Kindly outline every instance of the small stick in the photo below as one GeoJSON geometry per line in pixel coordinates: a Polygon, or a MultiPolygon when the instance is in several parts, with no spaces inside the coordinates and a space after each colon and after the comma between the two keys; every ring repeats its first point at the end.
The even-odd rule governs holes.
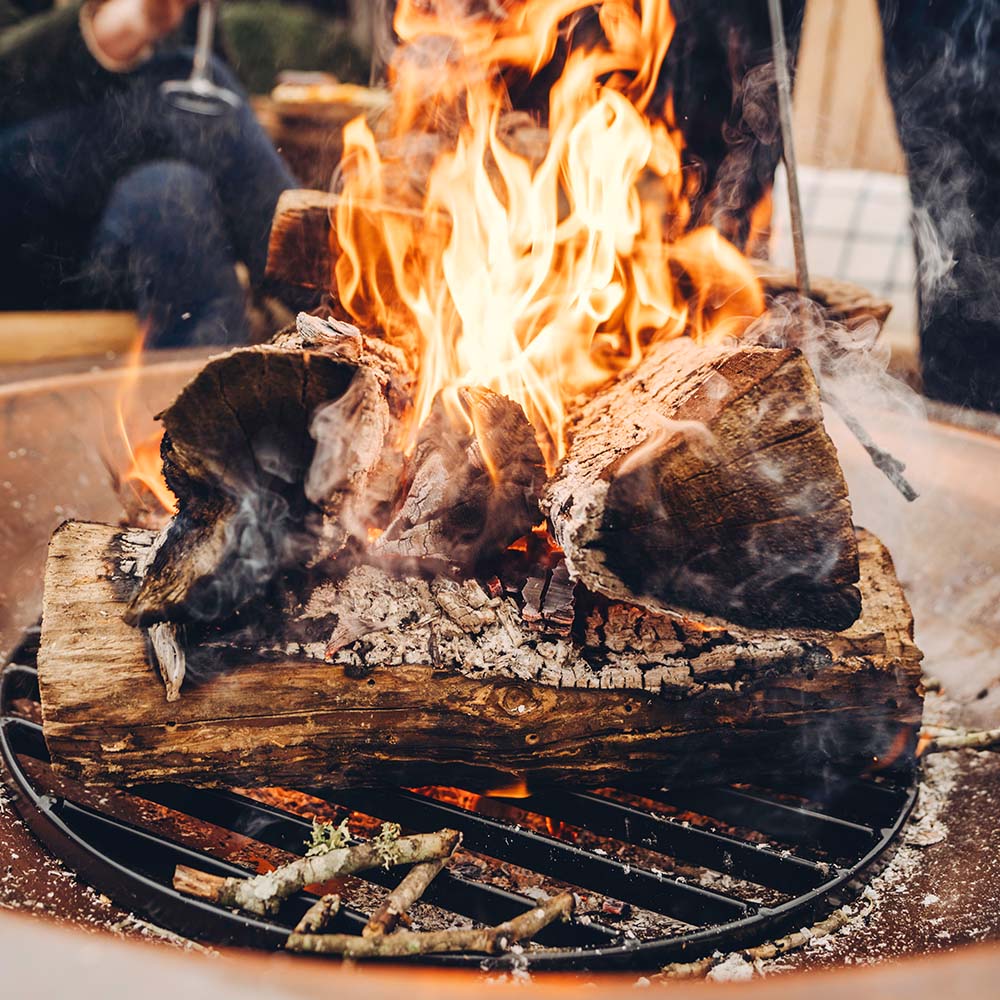
{"type": "Polygon", "coordinates": [[[392,842],[390,854],[383,844],[371,841],[301,858],[267,873],[250,878],[221,878],[184,866],[176,866],[173,887],[188,894],[260,915],[277,913],[281,901],[309,884],[324,882],[332,878],[372,869],[382,865],[404,865],[445,858],[450,855],[456,831],[445,829],[437,832],[400,837],[392,842]]]}
{"type": "Polygon", "coordinates": [[[294,933],[299,934],[321,933],[326,929],[340,910],[341,898],[339,894],[331,893],[321,897],[318,901],[311,906],[296,926],[294,933]]]}
{"type": "Polygon", "coordinates": [[[847,411],[843,404],[826,397],[870,457],[873,463],[889,480],[892,484],[908,502],[912,502],[920,496],[903,474],[906,467],[904,463],[876,444],[867,430],[854,415],[847,411]]]}
{"type": "Polygon", "coordinates": [[[455,833],[450,853],[447,857],[415,865],[391,892],[380,907],[371,916],[362,933],[367,937],[391,933],[396,927],[400,919],[422,895],[429,885],[445,866],[460,842],[460,835],[455,833]]]}
{"type": "MultiPolygon", "coordinates": [[[[825,919],[808,928],[800,929],[774,941],[746,949],[739,953],[749,961],[765,961],[806,946],[811,940],[823,938],[835,933],[855,919],[865,920],[874,908],[873,898],[867,897],[868,905],[857,912],[852,905],[838,908],[825,919]]],[[[706,958],[687,963],[679,962],[667,965],[657,974],[656,979],[684,979],[701,978],[726,959],[720,956],[706,958]]]]}
{"type": "Polygon", "coordinates": [[[389,958],[449,952],[466,951],[489,954],[501,953],[517,942],[531,938],[557,919],[568,920],[573,911],[574,899],[572,893],[562,893],[511,920],[491,928],[475,929],[452,929],[426,932],[398,931],[393,934],[365,936],[339,934],[325,935],[292,933],[285,947],[290,950],[326,954],[334,954],[353,959],[368,958],[389,958]]]}
{"type": "Polygon", "coordinates": [[[960,732],[942,733],[937,735],[921,734],[921,744],[918,751],[919,756],[935,753],[965,749],[971,749],[981,751],[1000,751],[1000,729],[975,732],[960,732]]]}

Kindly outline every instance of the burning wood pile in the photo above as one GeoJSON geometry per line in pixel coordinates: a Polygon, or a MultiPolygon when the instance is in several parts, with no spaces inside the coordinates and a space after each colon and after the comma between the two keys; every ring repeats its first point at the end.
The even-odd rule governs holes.
{"type": "Polygon", "coordinates": [[[909,609],[883,546],[853,526],[846,484],[824,424],[818,386],[806,358],[792,346],[775,346],[765,293],[748,262],[711,227],[694,224],[681,135],[659,82],[673,27],[668,4],[523,2],[502,16],[486,12],[441,22],[419,4],[399,4],[393,107],[375,135],[361,118],[347,126],[340,187],[331,200],[294,192],[278,207],[270,272],[334,290],[330,303],[266,344],[214,357],[163,414],[163,475],[179,506],[163,533],[70,523],[54,536],[47,573],[40,677],[48,742],[56,763],[73,776],[126,783],[171,778],[210,784],[462,783],[464,787],[567,777],[597,785],[655,775],[660,781],[738,780],[835,761],[859,768],[912,749],[921,710],[919,661],[909,609]]]}

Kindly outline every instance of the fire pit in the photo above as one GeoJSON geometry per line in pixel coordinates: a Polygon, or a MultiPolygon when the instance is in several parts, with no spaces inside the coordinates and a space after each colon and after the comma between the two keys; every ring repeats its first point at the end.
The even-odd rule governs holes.
{"type": "MultiPolygon", "coordinates": [[[[986,605],[997,561],[977,537],[978,585],[962,604],[963,649],[927,629],[938,672],[925,674],[906,589],[948,595],[908,531],[939,514],[915,396],[887,378],[871,349],[886,309],[861,289],[809,279],[800,245],[795,283],[759,270],[707,220],[666,83],[673,18],[667,3],[526,3],[453,19],[402,4],[389,107],[376,125],[351,121],[333,195],[288,191],[277,207],[269,255],[270,279],[329,293],[269,341],[208,358],[160,414],[161,433],[137,447],[126,433],[128,471],[111,475],[130,515],[128,525],[65,520],[48,544],[40,634],[26,631],[3,675],[0,749],[20,813],[34,832],[99,890],[160,926],[207,943],[503,970],[639,968],[665,978],[744,978],[768,961],[875,920],[887,892],[909,891],[913,848],[945,841],[948,775],[921,755],[997,748],[1000,730],[972,727],[944,666],[996,647],[986,605]]],[[[780,12],[771,5],[788,174],[794,177],[780,12]]],[[[954,608],[922,601],[921,613],[954,629],[954,608]]],[[[967,509],[945,518],[952,543],[971,519],[967,509]]]]}
{"type": "MultiPolygon", "coordinates": [[[[894,491],[869,468],[866,458],[847,440],[841,440],[841,452],[861,521],[875,528],[900,554],[901,573],[908,582],[918,621],[918,636],[929,652],[928,672],[940,678],[959,704],[949,709],[948,723],[983,729],[995,720],[997,691],[985,666],[996,639],[966,583],[969,573],[980,579],[997,554],[981,544],[994,536],[986,529],[992,516],[988,484],[970,470],[990,468],[1000,447],[992,437],[956,429],[938,422],[921,428],[919,448],[906,449],[906,439],[913,440],[911,427],[901,424],[894,428],[893,442],[910,461],[914,479],[925,489],[922,506],[907,508],[908,521],[894,514],[894,491]],[[952,611],[957,602],[965,609],[960,620],[952,611]],[[957,595],[947,601],[941,596],[950,593],[957,595]]],[[[73,503],[76,516],[103,516],[116,502],[106,484],[100,458],[94,450],[73,445],[75,434],[82,441],[99,439],[101,424],[113,420],[116,376],[102,375],[68,379],[6,391],[9,427],[23,427],[22,437],[10,439],[15,455],[22,441],[34,449],[7,462],[15,496],[37,498],[25,526],[33,529],[7,537],[19,546],[27,584],[5,600],[6,613],[22,616],[10,619],[3,632],[9,643],[23,629],[39,598],[37,568],[43,555],[42,543],[54,524],[65,515],[44,502],[65,476],[74,482],[89,482],[89,488],[79,488],[73,503]],[[40,426],[67,445],[66,454],[76,455],[75,464],[62,460],[52,472],[45,471],[50,452],[47,441],[32,434],[40,426]],[[59,413],[75,414],[65,428],[56,418],[59,413]],[[35,574],[26,571],[33,561],[35,574]],[[93,400],[104,401],[95,409],[93,400]]],[[[808,964],[843,962],[844,948],[858,960],[888,954],[905,954],[997,934],[1000,930],[987,914],[997,912],[998,903],[987,877],[981,882],[974,873],[979,866],[976,851],[989,842],[990,788],[995,786],[995,768],[989,755],[983,755],[982,765],[958,781],[966,790],[966,804],[953,818],[945,814],[945,825],[952,823],[951,836],[924,848],[906,848],[923,852],[928,859],[922,872],[911,868],[900,886],[911,885],[912,899],[891,889],[883,891],[878,908],[867,929],[856,931],[830,952],[814,949],[802,956],[808,964]],[[939,896],[940,902],[923,906],[924,897],[939,896]],[[938,913],[948,914],[943,923],[932,924],[938,913]]],[[[139,874],[150,872],[142,867],[151,857],[170,858],[158,853],[162,839],[176,839],[177,828],[155,828],[148,840],[133,828],[143,818],[138,811],[125,812],[126,823],[101,818],[109,806],[83,801],[80,808],[60,806],[77,830],[87,836],[89,860],[77,861],[77,847],[62,839],[55,851],[113,897],[128,906],[139,874]],[[108,860],[99,861],[102,871],[95,871],[91,847],[102,846],[107,851],[141,843],[142,865],[134,852],[128,860],[132,873],[117,868],[111,882],[106,882],[108,860]]],[[[270,843],[300,851],[306,838],[301,819],[290,819],[283,814],[301,808],[301,802],[280,801],[277,810],[269,801],[251,801],[237,809],[224,793],[172,789],[173,799],[166,799],[167,788],[148,793],[195,817],[245,827],[252,816],[264,817],[254,832],[264,842],[240,860],[253,865],[270,843]]],[[[744,791],[692,790],[674,794],[688,797],[652,808],[663,818],[646,820],[656,837],[678,832],[675,818],[683,805],[697,813],[712,815],[707,802],[728,798],[731,805],[745,799],[768,810],[796,817],[795,823],[807,822],[785,790],[771,792],[770,802],[756,800],[744,791]]],[[[5,712],[14,698],[18,714],[29,721],[4,724],[7,747],[28,750],[22,757],[22,781],[37,789],[44,787],[45,769],[34,765],[33,758],[42,754],[30,723],[33,680],[20,670],[7,676],[5,684],[5,712]]],[[[524,817],[516,802],[481,801],[475,806],[485,817],[469,817],[481,837],[505,837],[510,823],[524,817]]],[[[185,902],[182,909],[187,922],[192,911],[211,914],[201,932],[214,939],[235,933],[233,940],[247,941],[248,921],[185,902]]],[[[142,374],[146,395],[168,398],[177,382],[188,375],[168,365],[159,370],[154,366],[142,374]]],[[[499,919],[519,902],[508,881],[502,888],[488,887],[475,893],[484,902],[486,919],[499,919]]],[[[580,798],[586,805],[588,793],[545,804],[558,814],[555,822],[594,822],[599,836],[610,830],[606,813],[599,823],[593,812],[575,807],[567,821],[566,805],[580,798]]],[[[403,794],[381,799],[386,812],[420,826],[415,805],[424,801],[422,795],[403,794]]],[[[621,926],[616,913],[597,912],[589,933],[594,936],[585,946],[595,956],[610,948],[598,937],[621,926]]],[[[521,826],[531,830],[529,853],[543,872],[552,870],[543,846],[554,836],[549,829],[521,826]]],[[[822,899],[813,890],[793,891],[790,898],[805,897],[818,907],[816,914],[858,892],[862,886],[842,887],[843,895],[822,899]]],[[[187,851],[217,851],[220,843],[206,844],[203,827],[194,837],[188,829],[187,851]]],[[[198,929],[194,921],[175,924],[177,914],[158,910],[154,919],[171,924],[190,936],[198,929]]],[[[788,859],[774,858],[769,850],[754,848],[776,871],[781,871],[788,859]]],[[[842,815],[851,823],[864,825],[864,815],[856,803],[842,815]]],[[[15,890],[17,894],[6,898],[7,905],[17,906],[22,891],[33,907],[34,890],[15,890]]],[[[341,807],[369,808],[381,819],[373,799],[362,805],[345,797],[341,807]]],[[[624,892],[613,881],[606,887],[614,909],[624,892]]],[[[730,812],[716,820],[716,829],[726,830],[726,820],[739,827],[739,817],[730,812]]],[[[67,790],[65,786],[41,804],[50,811],[67,790]]],[[[634,963],[636,948],[619,948],[620,960],[634,963]]],[[[12,660],[31,663],[31,642],[12,660]]],[[[463,808],[454,798],[445,805],[430,805],[433,810],[463,808]]],[[[746,922],[763,931],[764,920],[760,914],[746,922]]],[[[196,864],[217,872],[224,869],[212,866],[199,854],[196,864]]],[[[669,938],[660,944],[667,949],[679,948],[677,941],[669,938]]],[[[819,829],[830,828],[830,815],[819,819],[819,829]]],[[[686,962],[698,952],[690,948],[680,953],[686,962]]],[[[555,941],[556,954],[567,951],[566,943],[555,941]]],[[[320,802],[313,801],[306,814],[324,808],[320,802]]],[[[598,872],[609,859],[596,854],[598,872]]],[[[278,931],[260,931],[264,943],[278,931]]],[[[64,900],[59,906],[71,913],[76,908],[64,900]]],[[[150,897],[145,897],[140,909],[147,913],[150,897]]],[[[430,825],[452,822],[435,816],[430,825]]],[[[874,787],[885,784],[885,778],[875,778],[874,787]]],[[[558,927],[553,930],[566,935],[571,929],[558,927]]],[[[506,845],[496,852],[508,858],[506,845]]],[[[160,891],[170,896],[172,892],[161,884],[160,891]]],[[[793,882],[802,875],[782,876],[793,882]]],[[[804,913],[796,923],[809,923],[804,913]]],[[[707,933],[712,936],[722,928],[711,928],[707,933]]],[[[589,849],[601,843],[590,840],[589,849]]],[[[463,905],[468,910],[470,902],[467,896],[463,905]]],[[[507,866],[519,863],[512,857],[507,866]]],[[[7,548],[13,557],[18,550],[7,548]]]]}

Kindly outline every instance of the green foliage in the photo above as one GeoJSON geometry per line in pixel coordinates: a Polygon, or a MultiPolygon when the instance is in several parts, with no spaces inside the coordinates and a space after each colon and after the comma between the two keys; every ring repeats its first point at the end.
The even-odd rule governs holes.
{"type": "Polygon", "coordinates": [[[343,82],[367,82],[369,72],[368,57],[356,49],[349,39],[349,26],[344,22],[301,5],[270,0],[233,0],[220,6],[220,18],[226,53],[235,70],[251,94],[266,94],[272,89],[280,72],[284,70],[321,71],[332,73],[343,82]]]}
{"type": "Polygon", "coordinates": [[[348,821],[346,817],[337,827],[331,822],[314,821],[310,840],[306,842],[308,849],[305,856],[315,856],[348,846],[350,835],[348,821]]]}

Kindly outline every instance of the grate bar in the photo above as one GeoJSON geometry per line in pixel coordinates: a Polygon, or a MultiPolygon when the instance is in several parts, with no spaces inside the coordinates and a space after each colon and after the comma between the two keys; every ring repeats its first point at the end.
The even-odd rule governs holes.
{"type": "Polygon", "coordinates": [[[732,837],[691,826],[591,793],[546,791],[545,795],[509,801],[513,805],[585,828],[595,833],[629,843],[636,843],[671,856],[679,861],[697,865],[789,893],[797,893],[814,889],[829,878],[828,869],[807,859],[783,855],[768,848],[760,848],[732,837]]]}
{"type": "MultiPolygon", "coordinates": [[[[312,830],[311,822],[284,810],[233,792],[191,788],[174,784],[138,786],[133,791],[144,798],[180,812],[300,856],[312,830]]],[[[489,925],[510,919],[535,905],[532,899],[472,880],[445,869],[430,884],[423,894],[421,900],[489,925]]],[[[614,930],[598,923],[560,922],[547,927],[536,939],[545,945],[578,946],[613,943],[619,936],[614,930]]],[[[356,877],[389,888],[395,887],[399,880],[399,874],[375,868],[356,877]]]]}
{"type": "Polygon", "coordinates": [[[831,775],[824,775],[813,783],[803,779],[792,783],[775,783],[767,792],[789,792],[811,801],[807,807],[823,815],[832,816],[875,828],[893,822],[905,793],[889,785],[831,775]]]}
{"type": "Polygon", "coordinates": [[[38,702],[40,697],[38,685],[38,677],[36,668],[19,664],[11,664],[4,669],[2,677],[5,699],[14,699],[23,698],[38,702]]]}
{"type": "Polygon", "coordinates": [[[798,806],[789,805],[746,791],[728,788],[672,790],[666,789],[653,793],[651,797],[682,810],[690,811],[735,825],[749,828],[787,843],[823,851],[837,858],[847,858],[866,851],[876,842],[877,832],[873,827],[838,818],[798,806]]]}
{"type": "Polygon", "coordinates": [[[626,864],[534,832],[516,827],[410,791],[339,790],[314,792],[322,798],[386,819],[391,819],[417,829],[446,825],[461,830],[466,848],[514,864],[540,872],[570,884],[612,897],[692,925],[707,925],[748,916],[754,911],[747,902],[721,893],[676,881],[671,877],[626,864]]]}

